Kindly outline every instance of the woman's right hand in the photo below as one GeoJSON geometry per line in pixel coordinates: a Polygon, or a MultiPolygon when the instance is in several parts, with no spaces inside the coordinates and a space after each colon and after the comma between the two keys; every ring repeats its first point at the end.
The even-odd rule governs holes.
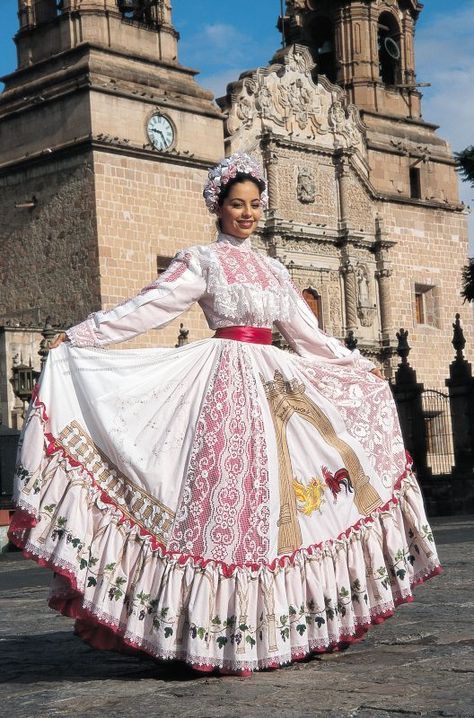
{"type": "Polygon", "coordinates": [[[54,349],[64,342],[69,340],[66,333],[65,332],[61,332],[54,336],[49,345],[49,350],[54,349]]]}

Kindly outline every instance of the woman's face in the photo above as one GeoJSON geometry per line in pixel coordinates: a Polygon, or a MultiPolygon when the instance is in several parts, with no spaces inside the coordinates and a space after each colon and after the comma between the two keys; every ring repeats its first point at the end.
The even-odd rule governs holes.
{"type": "Polygon", "coordinates": [[[226,234],[242,239],[248,238],[255,230],[262,215],[260,191],[257,185],[253,182],[249,180],[234,183],[218,212],[218,216],[220,219],[221,231],[226,234]]]}

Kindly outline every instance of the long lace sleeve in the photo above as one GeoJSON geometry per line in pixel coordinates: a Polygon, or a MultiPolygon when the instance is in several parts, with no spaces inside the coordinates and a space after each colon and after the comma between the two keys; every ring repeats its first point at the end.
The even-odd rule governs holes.
{"type": "Polygon", "coordinates": [[[294,305],[296,310],[288,322],[277,321],[276,326],[293,350],[302,357],[319,358],[334,364],[352,366],[364,370],[371,371],[375,366],[371,361],[362,356],[358,350],[351,351],[335,338],[326,334],[320,330],[317,319],[300,293],[292,285],[291,290],[293,294],[294,305]]]}
{"type": "Polygon", "coordinates": [[[157,279],[147,286],[136,296],[107,311],[99,311],[92,314],[84,321],[67,330],[66,334],[73,345],[78,347],[93,346],[98,347],[111,343],[121,342],[132,338],[153,328],[164,327],[189,308],[204,294],[206,287],[199,261],[188,249],[177,254],[165,272],[157,279]]]}

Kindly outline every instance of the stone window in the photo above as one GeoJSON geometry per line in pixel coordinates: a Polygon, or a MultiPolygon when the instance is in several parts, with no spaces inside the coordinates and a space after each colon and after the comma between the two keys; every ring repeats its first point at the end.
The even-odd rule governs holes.
{"type": "Polygon", "coordinates": [[[415,304],[416,320],[417,324],[424,324],[424,310],[423,297],[423,293],[415,290],[415,304]]]}
{"type": "Polygon", "coordinates": [[[437,327],[439,323],[439,307],[438,288],[430,285],[415,284],[415,313],[416,323],[422,325],[437,327]]]}
{"type": "Polygon", "coordinates": [[[310,20],[305,30],[305,35],[314,60],[317,66],[317,70],[318,74],[325,75],[331,82],[335,83],[337,79],[337,75],[335,49],[335,32],[333,24],[330,19],[324,16],[318,15],[316,16],[310,16],[310,20]]]}
{"type": "Polygon", "coordinates": [[[157,272],[158,276],[160,275],[167,269],[173,258],[174,257],[168,256],[157,255],[157,272]]]}
{"type": "Polygon", "coordinates": [[[153,24],[154,20],[154,16],[153,12],[155,7],[158,3],[157,0],[117,0],[117,5],[119,10],[125,19],[136,21],[147,24],[153,24]]]}
{"type": "Polygon", "coordinates": [[[384,12],[379,16],[378,31],[379,63],[380,78],[385,85],[395,85],[400,82],[401,75],[400,29],[396,18],[389,12],[384,12]]]}
{"type": "Polygon", "coordinates": [[[322,302],[321,297],[317,291],[311,288],[308,288],[303,291],[303,296],[313,313],[316,317],[320,328],[324,330],[323,323],[322,302]]]}
{"type": "Polygon", "coordinates": [[[421,199],[421,172],[419,167],[410,167],[409,173],[410,187],[410,197],[416,199],[421,199]]]}
{"type": "MultiPolygon", "coordinates": [[[[54,19],[60,14],[62,2],[58,6],[57,0],[36,0],[36,4],[34,4],[34,20],[37,26],[38,25],[49,22],[54,19]]],[[[20,14],[25,13],[32,13],[32,11],[28,4],[22,3],[22,7],[20,10],[20,14]]]]}

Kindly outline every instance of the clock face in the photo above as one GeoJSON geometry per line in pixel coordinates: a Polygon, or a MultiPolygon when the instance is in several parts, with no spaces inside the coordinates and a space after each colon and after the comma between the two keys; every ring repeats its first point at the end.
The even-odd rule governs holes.
{"type": "Polygon", "coordinates": [[[147,126],[147,130],[150,141],[155,148],[159,150],[168,150],[173,145],[175,138],[175,132],[170,120],[166,116],[159,114],[154,114],[148,121],[147,126]]]}

